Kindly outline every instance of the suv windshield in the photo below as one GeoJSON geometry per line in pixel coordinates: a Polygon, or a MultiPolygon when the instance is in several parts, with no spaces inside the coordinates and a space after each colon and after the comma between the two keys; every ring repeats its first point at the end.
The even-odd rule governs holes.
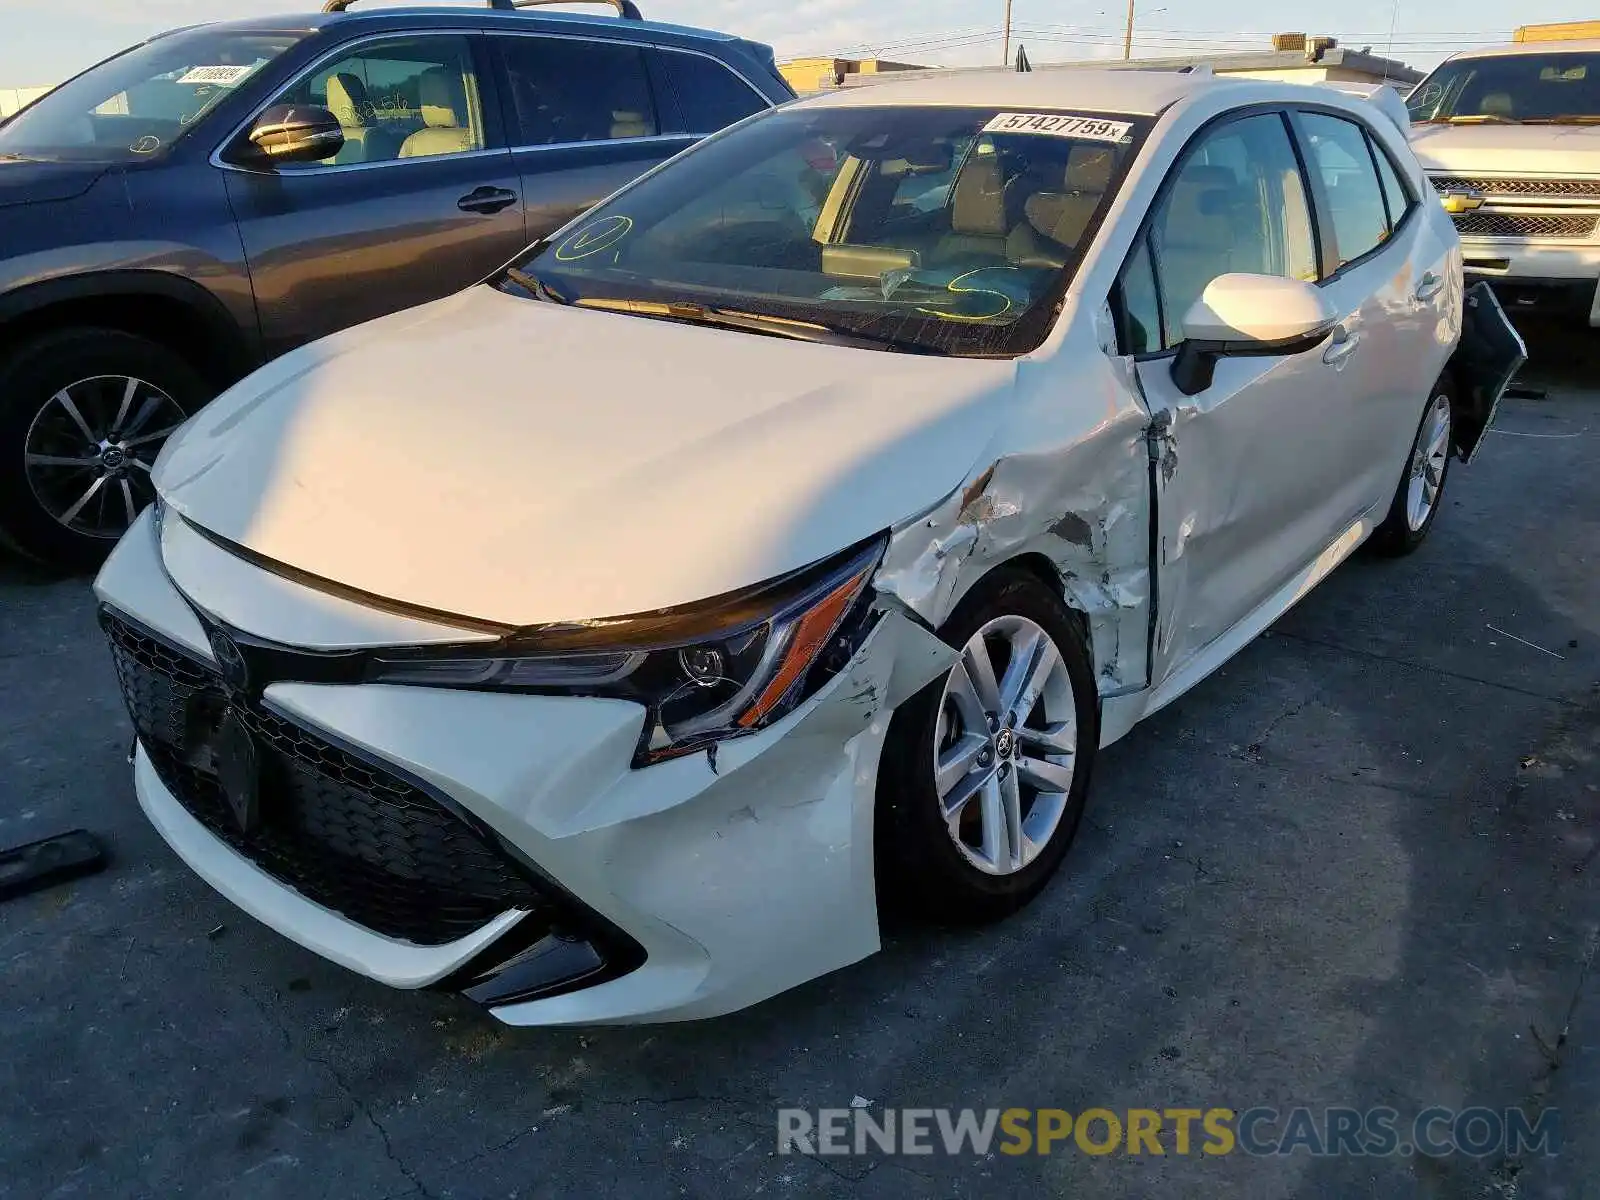
{"type": "Polygon", "coordinates": [[[108,60],[56,88],[0,126],[0,157],[51,160],[126,161],[149,157],[165,149],[250,76],[307,35],[302,32],[231,31],[200,28],[155,39],[108,60]]]}
{"type": "Polygon", "coordinates": [[[1573,123],[1600,122],[1600,54],[1552,50],[1523,54],[1464,59],[1447,62],[1415,88],[1406,101],[1412,122],[1497,123],[1573,123]]]}
{"type": "Polygon", "coordinates": [[[755,332],[960,356],[1014,356],[1036,347],[1047,334],[1064,291],[1150,122],[1147,118],[1085,113],[1013,113],[991,108],[825,106],[774,112],[731,128],[645,179],[520,261],[505,282],[546,299],[655,317],[716,323],[755,332]]]}

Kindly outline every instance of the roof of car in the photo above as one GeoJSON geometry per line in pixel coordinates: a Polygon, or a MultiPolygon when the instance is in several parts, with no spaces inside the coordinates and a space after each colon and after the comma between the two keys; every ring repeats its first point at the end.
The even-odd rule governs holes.
{"type": "Polygon", "coordinates": [[[1086,69],[1067,72],[993,72],[941,75],[932,71],[906,80],[887,80],[872,87],[823,93],[802,101],[808,106],[959,105],[1077,110],[1154,116],[1178,101],[1204,89],[1233,86],[1211,75],[1086,69]]]}
{"type": "Polygon", "coordinates": [[[729,33],[648,20],[641,21],[623,20],[613,15],[547,11],[543,9],[510,11],[464,4],[394,7],[378,5],[336,13],[308,12],[224,20],[213,25],[239,29],[282,30],[320,30],[335,26],[432,24],[449,23],[485,27],[503,24],[510,28],[540,26],[548,28],[575,27],[629,35],[657,35],[725,42],[741,40],[729,33]]]}
{"type": "Polygon", "coordinates": [[[1600,39],[1571,39],[1527,42],[1466,50],[1451,56],[1450,61],[1489,57],[1544,55],[1572,52],[1600,53],[1600,39]]]}

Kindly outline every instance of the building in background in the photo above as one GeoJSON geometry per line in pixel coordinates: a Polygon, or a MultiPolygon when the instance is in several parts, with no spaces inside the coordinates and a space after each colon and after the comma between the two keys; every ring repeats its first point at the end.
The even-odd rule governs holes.
{"type": "MultiPolygon", "coordinates": [[[[1373,53],[1369,46],[1356,51],[1341,47],[1333,37],[1310,37],[1299,32],[1274,35],[1270,48],[1255,52],[1212,53],[1126,60],[1104,59],[1034,64],[1032,71],[1083,69],[1179,70],[1209,67],[1214,73],[1304,83],[1330,81],[1392,85],[1403,92],[1422,79],[1425,73],[1406,64],[1373,53]]],[[[780,70],[800,94],[834,88],[864,86],[888,78],[888,70],[880,63],[877,70],[829,72],[812,70],[789,72],[800,64],[848,63],[855,60],[808,59],[780,65],[780,70]]],[[[892,63],[892,71],[985,72],[1012,68],[920,68],[892,63]]]]}
{"type": "Polygon", "coordinates": [[[16,88],[0,87],[0,118],[7,117],[25,105],[43,95],[51,89],[47,87],[28,87],[16,88]]]}
{"type": "Polygon", "coordinates": [[[1513,34],[1513,43],[1523,43],[1593,39],[1600,39],[1600,21],[1586,20],[1548,24],[1530,25],[1517,28],[1513,34]]]}
{"type": "Polygon", "coordinates": [[[820,57],[810,57],[790,60],[779,65],[780,73],[798,93],[803,94],[846,86],[848,81],[854,78],[897,72],[927,70],[924,66],[879,59],[859,59],[820,57]]]}

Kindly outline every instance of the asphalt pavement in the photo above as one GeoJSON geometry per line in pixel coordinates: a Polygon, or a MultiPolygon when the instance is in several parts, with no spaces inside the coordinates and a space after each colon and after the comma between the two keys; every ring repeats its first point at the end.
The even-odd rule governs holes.
{"type": "Polygon", "coordinates": [[[1600,1195],[1600,889],[1600,396],[1599,338],[1535,345],[1542,397],[1509,400],[1477,464],[1452,470],[1444,511],[1422,551],[1398,563],[1358,556],[1221,672],[1101,757],[1085,827],[1061,875],[1030,910],[989,931],[896,930],[878,956],[736,1016],[688,1025],[579,1031],[508,1030],[455,995],[392,992],[324,962],[243,916],[190,873],[140,816],[125,759],[129,736],[86,584],[0,562],[0,846],[83,825],[106,839],[114,859],[104,874],[0,904],[0,1197],[651,1197],[790,1196],[1576,1197],[1600,1195]],[[1271,1156],[1085,1152],[1067,1142],[1048,1155],[778,1155],[777,1109],[851,1107],[904,1108],[1392,1108],[1408,1116],[1431,1106],[1559,1113],[1561,1154],[1271,1156]]]}

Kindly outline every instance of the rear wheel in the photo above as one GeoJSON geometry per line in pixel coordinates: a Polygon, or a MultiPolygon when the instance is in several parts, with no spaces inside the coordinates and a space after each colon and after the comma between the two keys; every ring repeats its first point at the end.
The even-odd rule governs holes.
{"type": "Polygon", "coordinates": [[[1441,506],[1452,453],[1452,418],[1453,386],[1448,376],[1442,376],[1433,388],[1412,444],[1406,470],[1399,483],[1388,513],[1373,535],[1371,543],[1376,552],[1392,557],[1409,554],[1419,547],[1428,534],[1441,506]]]}
{"type": "Polygon", "coordinates": [[[0,537],[27,556],[56,565],[82,567],[98,562],[154,496],[150,470],[166,438],[213,393],[201,375],[167,348],[146,339],[111,329],[74,329],[46,335],[12,349],[0,364],[0,537]]]}
{"type": "Polygon", "coordinates": [[[992,576],[958,605],[940,636],[962,654],[956,665],[894,713],[879,779],[877,837],[880,900],[888,909],[946,920],[982,922],[999,918],[1028,903],[1060,865],[1081,819],[1098,738],[1098,703],[1081,627],[1051,590],[1030,573],[1003,571],[992,576]]]}

